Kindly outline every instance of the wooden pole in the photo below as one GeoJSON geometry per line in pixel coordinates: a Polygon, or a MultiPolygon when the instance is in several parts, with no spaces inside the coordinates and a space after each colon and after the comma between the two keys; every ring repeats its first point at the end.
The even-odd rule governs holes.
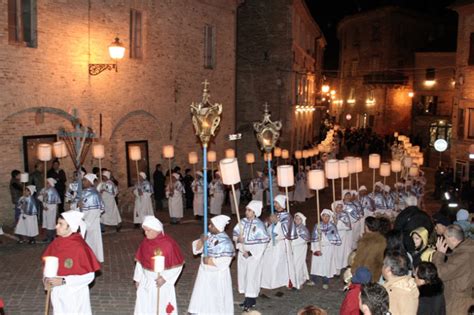
{"type": "Polygon", "coordinates": [[[288,192],[288,188],[289,187],[285,186],[285,190],[286,198],[287,209],[288,213],[292,213],[290,211],[290,207],[288,192]]]}
{"type": "Polygon", "coordinates": [[[373,170],[373,193],[375,190],[375,167],[373,170]]]}
{"type": "Polygon", "coordinates": [[[233,198],[234,205],[236,210],[236,214],[239,227],[240,235],[241,237],[243,234],[243,228],[240,221],[240,216],[236,194],[234,185],[231,185],[233,198]]]}
{"type": "Polygon", "coordinates": [[[47,293],[45,299],[45,304],[44,315],[48,315],[49,313],[50,298],[51,292],[51,286],[48,282],[47,287],[47,293]]]}
{"type": "Polygon", "coordinates": [[[99,171],[100,181],[102,184],[102,169],[101,160],[99,157],[98,161],[99,159],[99,171]]]}
{"type": "Polygon", "coordinates": [[[255,178],[254,177],[253,164],[254,163],[250,163],[251,173],[251,179],[255,178]]]}
{"type": "Polygon", "coordinates": [[[332,184],[333,198],[333,202],[337,201],[336,200],[335,193],[335,181],[336,180],[332,179],[332,184]]]}
{"type": "MultiPolygon", "coordinates": [[[[160,288],[161,287],[157,286],[157,315],[160,315],[160,288]]],[[[160,277],[160,273],[158,271],[158,275],[157,279],[161,278],[160,277]]]]}
{"type": "Polygon", "coordinates": [[[319,194],[319,190],[316,190],[316,194],[317,208],[317,219],[318,233],[320,244],[321,246],[321,242],[322,236],[321,238],[320,223],[320,211],[319,194]]]}
{"type": "Polygon", "coordinates": [[[360,186],[359,185],[359,177],[357,172],[356,175],[356,185],[357,185],[356,189],[358,190],[360,186]]]}
{"type": "Polygon", "coordinates": [[[341,176],[341,200],[343,197],[342,193],[343,194],[344,187],[343,183],[343,179],[341,176]]]}
{"type": "MultiPolygon", "coordinates": [[[[171,194],[172,190],[172,177],[171,162],[171,158],[168,158],[169,166],[169,194],[171,194]]],[[[169,213],[171,213],[171,205],[170,198],[168,198],[168,205],[169,213]]]]}
{"type": "Polygon", "coordinates": [[[352,175],[353,174],[349,173],[349,190],[352,190],[351,185],[351,179],[352,175]]]}
{"type": "Polygon", "coordinates": [[[136,166],[137,180],[137,186],[138,188],[139,180],[139,171],[138,164],[138,160],[134,161],[136,162],[136,166]]]}
{"type": "Polygon", "coordinates": [[[44,183],[43,187],[46,187],[47,183],[46,185],[47,181],[47,161],[44,161],[44,183]]]}

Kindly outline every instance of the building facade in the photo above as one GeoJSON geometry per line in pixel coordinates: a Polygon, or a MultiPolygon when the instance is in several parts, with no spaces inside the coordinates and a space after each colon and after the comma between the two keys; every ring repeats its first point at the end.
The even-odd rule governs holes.
{"type": "Polygon", "coordinates": [[[389,6],[345,17],[338,25],[338,36],[340,43],[339,74],[339,86],[338,91],[339,97],[336,102],[332,102],[331,113],[345,127],[370,127],[379,134],[391,134],[394,130],[409,134],[411,125],[412,101],[408,94],[412,88],[412,81],[411,70],[414,65],[414,52],[420,48],[425,46],[433,29],[433,24],[431,20],[414,12],[396,7],[389,6]],[[345,117],[352,117],[348,121],[345,117]]]}
{"type": "MultiPolygon", "coordinates": [[[[52,142],[60,129],[72,130],[71,114],[77,114],[83,125],[91,128],[105,146],[106,155],[102,162],[103,167],[110,168],[120,184],[122,211],[131,211],[133,204],[125,202],[131,194],[128,188],[135,180],[134,165],[127,160],[127,146],[137,143],[143,149],[139,169],[151,175],[156,163],[163,163],[166,172],[167,161],[162,160],[162,145],[174,144],[176,154],[171,164],[186,167],[188,151],[200,151],[199,141],[194,135],[190,114],[190,103],[201,100],[204,79],[210,81],[211,101],[222,103],[224,108],[219,132],[211,146],[221,157],[228,144],[225,136],[235,131],[235,87],[236,11],[238,2],[234,0],[170,1],[107,0],[73,1],[69,0],[55,1],[9,1],[0,1],[0,139],[2,150],[0,158],[0,222],[12,222],[13,214],[8,188],[11,170],[31,171],[36,161],[36,144],[46,141],[52,142]],[[97,75],[89,74],[89,64],[115,64],[108,54],[107,47],[118,36],[126,49],[124,58],[115,65],[118,71],[105,71],[97,75]]],[[[68,176],[68,182],[72,181],[73,167],[69,157],[60,161],[68,176]]],[[[98,164],[89,153],[84,162],[87,171],[98,164]]]]}
{"type": "MultiPolygon", "coordinates": [[[[255,154],[261,162],[261,154],[258,148],[252,125],[252,122],[262,120],[263,104],[268,103],[273,120],[282,120],[283,126],[280,138],[279,146],[292,151],[300,148],[313,140],[319,129],[320,118],[325,111],[317,106],[316,99],[320,90],[323,53],[326,43],[324,36],[311,15],[303,0],[268,1],[264,0],[247,0],[238,8],[237,83],[236,115],[237,119],[236,130],[243,135],[237,144],[238,153],[242,156],[249,151],[255,154]]],[[[245,175],[249,176],[248,167],[241,167],[245,175]]]]}
{"type": "Polygon", "coordinates": [[[450,151],[452,162],[455,169],[455,178],[458,182],[470,180],[471,182],[474,178],[474,161],[469,158],[469,147],[474,145],[474,4],[470,1],[457,1],[452,7],[458,14],[458,30],[456,60],[456,88],[454,104],[452,114],[453,129],[452,136],[452,145],[450,151]]]}

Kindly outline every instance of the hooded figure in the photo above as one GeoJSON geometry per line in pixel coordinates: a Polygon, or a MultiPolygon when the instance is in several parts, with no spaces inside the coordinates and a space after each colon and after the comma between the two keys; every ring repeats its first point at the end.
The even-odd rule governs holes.
{"type": "Polygon", "coordinates": [[[295,188],[293,196],[293,200],[297,202],[304,202],[306,199],[307,193],[306,178],[306,174],[304,170],[303,166],[300,166],[298,173],[296,175],[296,179],[295,188]]]}
{"type": "Polygon", "coordinates": [[[427,229],[423,227],[419,227],[411,232],[410,236],[414,242],[415,250],[411,253],[413,261],[413,267],[416,268],[420,262],[432,262],[432,257],[435,251],[433,248],[429,247],[428,243],[429,235],[427,229]]]}
{"type": "Polygon", "coordinates": [[[337,246],[335,252],[335,263],[336,267],[339,271],[347,267],[348,263],[348,258],[352,250],[353,242],[352,225],[350,217],[348,213],[344,209],[344,203],[340,200],[335,202],[330,206],[335,214],[334,218],[334,222],[337,228],[339,234],[341,238],[341,246],[337,246]]]}

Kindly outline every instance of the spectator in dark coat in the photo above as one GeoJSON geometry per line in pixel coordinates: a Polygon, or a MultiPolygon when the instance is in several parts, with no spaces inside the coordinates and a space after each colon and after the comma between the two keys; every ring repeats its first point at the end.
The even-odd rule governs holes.
{"type": "Polygon", "coordinates": [[[165,177],[162,171],[162,167],[161,164],[157,164],[154,171],[153,176],[154,193],[155,201],[155,205],[156,211],[163,210],[163,206],[162,201],[164,199],[165,195],[165,177]]]}
{"type": "Polygon", "coordinates": [[[191,174],[191,169],[186,169],[185,171],[185,175],[183,179],[183,182],[185,191],[186,209],[192,209],[193,207],[194,194],[191,186],[194,179],[192,175],[191,174]]]}
{"type": "Polygon", "coordinates": [[[430,235],[433,230],[433,224],[429,215],[425,212],[415,206],[410,206],[401,211],[397,217],[394,224],[394,229],[402,232],[405,248],[408,252],[412,252],[415,250],[413,242],[409,234],[414,230],[420,227],[425,227],[428,231],[430,235]]]}
{"type": "Polygon", "coordinates": [[[23,191],[23,188],[20,182],[20,171],[14,169],[11,173],[11,177],[9,186],[11,198],[13,205],[15,221],[15,226],[18,221],[18,220],[20,213],[20,209],[18,209],[17,205],[18,201],[22,195],[23,191]]]}
{"type": "Polygon", "coordinates": [[[419,297],[419,303],[417,315],[446,315],[446,307],[444,295],[444,285],[438,275],[436,267],[432,262],[421,262],[418,266],[414,274],[416,283],[420,294],[419,297]]]}
{"type": "Polygon", "coordinates": [[[47,178],[52,178],[56,180],[56,184],[55,187],[58,193],[61,200],[61,202],[58,206],[58,214],[62,213],[64,210],[64,202],[67,178],[65,173],[64,170],[60,169],[60,163],[58,159],[55,159],[52,164],[51,170],[50,168],[47,173],[47,178]]]}

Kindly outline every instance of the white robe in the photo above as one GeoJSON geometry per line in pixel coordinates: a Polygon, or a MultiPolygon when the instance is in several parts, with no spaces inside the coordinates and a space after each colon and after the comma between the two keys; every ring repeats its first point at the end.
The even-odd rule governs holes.
{"type": "Polygon", "coordinates": [[[100,220],[101,210],[97,209],[93,210],[84,211],[84,220],[86,224],[87,228],[85,239],[86,243],[90,246],[96,257],[99,262],[104,262],[103,246],[101,230],[100,225],[100,220]]]}
{"type": "MultiPolygon", "coordinates": [[[[158,295],[156,283],[157,273],[146,269],[138,261],[136,264],[133,280],[138,282],[137,294],[134,312],[135,315],[157,315],[157,295],[158,295]]],[[[162,271],[159,275],[167,281],[160,287],[159,294],[159,314],[170,314],[177,315],[178,313],[175,290],[175,284],[182,270],[183,266],[177,267],[162,271]],[[167,313],[166,310],[168,307],[173,309],[172,313],[167,313]]]]}
{"type": "MultiPolygon", "coordinates": [[[[201,261],[189,305],[188,313],[203,315],[234,315],[234,307],[232,287],[232,281],[230,273],[230,267],[233,257],[228,257],[212,258],[216,266],[212,266],[204,264],[201,256],[201,261]]],[[[193,254],[196,255],[202,253],[202,249],[197,251],[197,240],[193,242],[193,254]]]]}
{"type": "Polygon", "coordinates": [[[181,192],[175,189],[172,197],[171,195],[168,200],[169,204],[169,214],[170,218],[182,218],[183,216],[183,196],[181,192]]]}
{"type": "MultiPolygon", "coordinates": [[[[290,280],[292,284],[296,284],[295,274],[295,270],[293,254],[291,242],[284,237],[280,221],[274,226],[274,231],[277,235],[275,237],[275,245],[273,245],[273,240],[270,240],[265,251],[262,263],[265,267],[262,277],[261,288],[273,289],[289,285],[290,280]]],[[[271,225],[268,229],[271,236],[271,225]]]]}
{"type": "Polygon", "coordinates": [[[56,225],[57,205],[58,204],[49,204],[43,203],[43,217],[42,228],[49,230],[55,230],[56,225]]]}
{"type": "Polygon", "coordinates": [[[134,210],[134,224],[142,224],[145,216],[150,215],[154,215],[152,202],[151,197],[151,193],[144,192],[141,196],[139,195],[137,190],[135,188],[134,190],[135,199],[134,210]]]}
{"type": "Polygon", "coordinates": [[[257,244],[247,245],[239,244],[236,246],[238,250],[237,266],[238,274],[238,287],[239,293],[243,294],[247,297],[252,298],[256,298],[259,296],[263,266],[262,261],[263,255],[267,245],[267,242],[262,244],[257,244]],[[243,255],[243,251],[249,251],[252,255],[246,259],[243,255]]]}
{"type": "Polygon", "coordinates": [[[51,302],[53,309],[53,315],[67,315],[78,314],[83,315],[92,314],[89,291],[89,284],[93,281],[95,276],[94,271],[83,275],[76,275],[64,276],[66,284],[64,285],[53,287],[51,294],[51,302]]]}
{"type": "Polygon", "coordinates": [[[300,289],[307,280],[309,280],[309,276],[308,269],[306,261],[308,246],[307,241],[306,241],[300,237],[296,239],[291,241],[292,246],[293,250],[293,254],[295,269],[295,283],[293,283],[295,288],[300,289]]]}
{"type": "Polygon", "coordinates": [[[116,226],[120,224],[122,220],[116,203],[115,196],[106,191],[103,191],[101,195],[104,203],[105,212],[103,214],[101,218],[101,223],[107,225],[112,226],[116,226]]]}
{"type": "Polygon", "coordinates": [[[39,233],[37,217],[37,215],[32,215],[20,214],[20,216],[17,224],[15,230],[15,234],[24,236],[29,237],[34,237],[38,235],[39,233]]]}
{"type": "MultiPolygon", "coordinates": [[[[236,213],[233,196],[232,190],[230,191],[229,192],[229,198],[231,206],[231,210],[232,214],[236,214],[236,213]]],[[[239,208],[240,202],[240,189],[235,189],[235,193],[236,197],[237,205],[239,208]]]]}
{"type": "Polygon", "coordinates": [[[348,227],[339,219],[336,226],[341,240],[341,246],[335,246],[335,252],[334,254],[336,267],[339,271],[344,268],[348,266],[348,258],[351,252],[352,252],[352,248],[353,242],[352,243],[353,236],[352,230],[348,227]]]}
{"type": "Polygon", "coordinates": [[[194,215],[195,215],[203,216],[204,214],[204,210],[203,212],[204,206],[203,201],[204,203],[204,197],[203,193],[196,193],[195,191],[194,196],[193,203],[193,207],[194,215]]]}
{"type": "Polygon", "coordinates": [[[311,270],[311,275],[315,275],[320,276],[331,278],[337,273],[337,269],[335,263],[335,255],[336,245],[331,244],[324,233],[320,233],[322,234],[321,242],[311,242],[311,250],[313,253],[317,251],[321,251],[322,255],[318,256],[312,255],[311,270]]]}
{"type": "Polygon", "coordinates": [[[220,215],[222,211],[222,207],[224,200],[225,196],[223,191],[217,189],[213,191],[212,196],[210,199],[210,213],[214,215],[220,215]]]}
{"type": "Polygon", "coordinates": [[[365,220],[359,219],[358,221],[354,221],[354,220],[351,216],[352,234],[352,246],[351,244],[352,250],[355,250],[357,247],[357,243],[363,233],[363,224],[365,224],[365,220]]]}

